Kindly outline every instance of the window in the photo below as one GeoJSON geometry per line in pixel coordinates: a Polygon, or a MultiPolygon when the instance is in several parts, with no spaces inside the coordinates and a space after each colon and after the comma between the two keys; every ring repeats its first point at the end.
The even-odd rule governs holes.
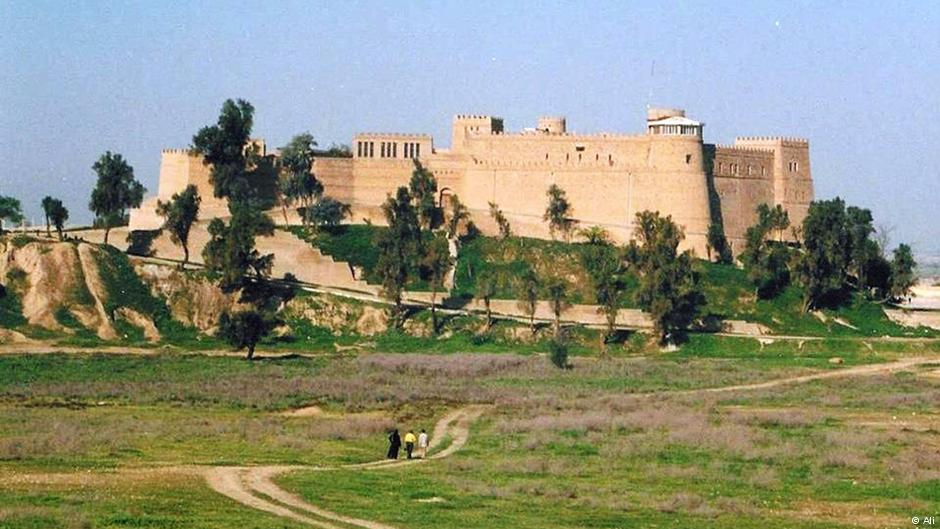
{"type": "Polygon", "coordinates": [[[358,142],[357,143],[357,155],[358,157],[362,157],[362,142],[360,141],[358,142]]]}
{"type": "Polygon", "coordinates": [[[381,142],[380,147],[380,157],[382,158],[386,157],[386,144],[385,142],[381,142]]]}
{"type": "Polygon", "coordinates": [[[753,174],[753,167],[750,165],[748,165],[747,168],[747,175],[749,176],[753,174]]]}
{"type": "Polygon", "coordinates": [[[686,154],[685,159],[686,164],[690,164],[691,163],[692,155],[690,154],[686,154]]]}
{"type": "Polygon", "coordinates": [[[393,143],[392,146],[392,156],[393,158],[397,158],[397,143],[393,143]]]}
{"type": "Polygon", "coordinates": [[[766,168],[765,166],[761,166],[761,174],[762,176],[766,176],[766,168]]]}
{"type": "Polygon", "coordinates": [[[575,148],[577,152],[582,152],[586,149],[584,148],[586,147],[578,145],[580,146],[576,146],[575,148]]]}
{"type": "Polygon", "coordinates": [[[723,162],[719,162],[718,167],[718,173],[721,174],[724,172],[724,166],[723,162]]]}
{"type": "Polygon", "coordinates": [[[417,143],[415,145],[415,153],[414,157],[416,158],[420,157],[420,145],[421,144],[417,143]]]}
{"type": "Polygon", "coordinates": [[[368,142],[368,152],[369,150],[368,156],[371,157],[369,158],[374,157],[374,142],[370,142],[372,141],[368,142]]]}

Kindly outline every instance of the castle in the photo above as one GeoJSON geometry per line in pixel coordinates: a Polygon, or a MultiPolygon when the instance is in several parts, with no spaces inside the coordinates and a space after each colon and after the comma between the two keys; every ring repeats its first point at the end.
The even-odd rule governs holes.
{"type": "MultiPolygon", "coordinates": [[[[449,195],[458,195],[483,233],[494,234],[498,228],[489,214],[489,202],[499,205],[517,235],[549,238],[548,224],[542,219],[547,203],[546,191],[553,183],[565,190],[573,208],[573,217],[582,227],[601,226],[620,242],[630,240],[635,213],[648,209],[670,215],[685,231],[684,246],[705,257],[708,225],[720,222],[735,254],[743,250],[745,230],[756,221],[755,209],[761,203],[784,206],[794,226],[800,226],[814,197],[807,139],[776,137],[738,137],[730,147],[703,143],[703,123],[690,119],[680,109],[650,108],[645,134],[582,134],[568,132],[564,117],[541,117],[535,127],[507,134],[502,118],[483,115],[455,115],[450,149],[436,147],[431,136],[423,134],[361,133],[352,138],[352,158],[317,157],[313,169],[328,195],[352,205],[353,219],[383,222],[380,206],[398,186],[407,186],[416,160],[433,172],[438,181],[440,204],[445,204],[449,195]]],[[[131,212],[131,229],[157,229],[163,222],[155,213],[156,200],[166,200],[189,184],[195,184],[202,198],[201,219],[228,215],[224,202],[213,197],[208,167],[185,149],[169,149],[162,152],[158,195],[131,212]]]]}

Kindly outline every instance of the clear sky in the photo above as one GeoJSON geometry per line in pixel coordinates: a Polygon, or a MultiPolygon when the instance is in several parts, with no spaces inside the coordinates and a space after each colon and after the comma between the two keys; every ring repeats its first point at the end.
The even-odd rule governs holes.
{"type": "Polygon", "coordinates": [[[187,147],[197,128],[215,121],[224,98],[244,97],[256,106],[255,134],[277,147],[296,133],[310,130],[322,144],[349,143],[355,131],[428,132],[439,145],[449,145],[449,121],[455,113],[488,113],[503,116],[510,131],[533,125],[539,114],[564,114],[571,130],[642,132],[646,103],[686,108],[690,117],[706,122],[706,142],[730,143],[736,135],[787,135],[809,137],[817,198],[841,196],[851,203],[872,209],[877,222],[893,228],[892,241],[909,241],[921,253],[940,254],[940,2],[621,2],[287,2],[60,2],[0,0],[0,193],[20,197],[30,218],[40,219],[39,200],[47,194],[63,198],[75,221],[88,221],[87,202],[95,178],[90,166],[105,149],[123,153],[151,194],[156,192],[161,147],[187,147]]]}

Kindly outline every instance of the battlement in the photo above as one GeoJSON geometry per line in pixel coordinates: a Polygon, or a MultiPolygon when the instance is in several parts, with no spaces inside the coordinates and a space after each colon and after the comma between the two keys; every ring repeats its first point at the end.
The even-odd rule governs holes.
{"type": "Polygon", "coordinates": [[[161,154],[167,154],[190,155],[191,153],[189,149],[175,148],[165,148],[161,150],[161,154]]]}
{"type": "Polygon", "coordinates": [[[486,115],[466,114],[457,114],[453,119],[468,120],[484,120],[497,119],[501,120],[502,118],[495,116],[486,115]]]}
{"type": "Polygon", "coordinates": [[[805,138],[798,137],[764,136],[740,136],[735,138],[736,142],[740,141],[745,142],[781,142],[785,143],[808,144],[809,140],[805,138]]]}
{"type": "Polygon", "coordinates": [[[360,132],[355,135],[354,138],[372,139],[377,138],[392,138],[409,139],[430,140],[431,136],[427,134],[417,133],[394,133],[372,132],[360,132]]]}
{"type": "Polygon", "coordinates": [[[735,145],[715,144],[714,147],[718,150],[725,150],[745,152],[774,153],[774,149],[767,147],[749,146],[735,145]]]}

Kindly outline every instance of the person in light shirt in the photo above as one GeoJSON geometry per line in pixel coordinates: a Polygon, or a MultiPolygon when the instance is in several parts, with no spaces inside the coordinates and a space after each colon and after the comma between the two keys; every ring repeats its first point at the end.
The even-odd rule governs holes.
{"type": "Polygon", "coordinates": [[[424,459],[427,457],[428,443],[429,440],[428,435],[423,428],[418,436],[418,451],[420,459],[424,459]]]}

